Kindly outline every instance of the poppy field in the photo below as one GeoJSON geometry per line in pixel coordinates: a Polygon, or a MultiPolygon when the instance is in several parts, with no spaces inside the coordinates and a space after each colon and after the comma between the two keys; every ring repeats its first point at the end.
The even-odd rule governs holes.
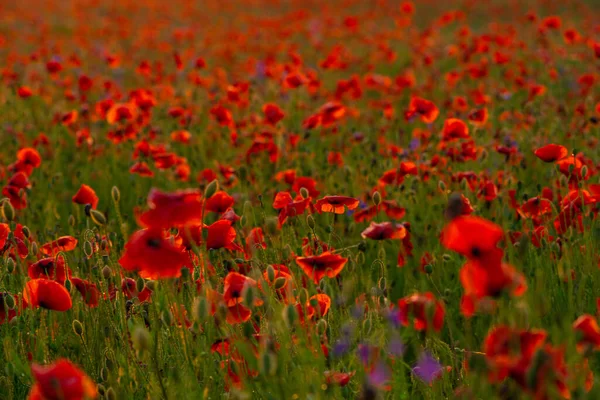
{"type": "Polygon", "coordinates": [[[600,8],[595,0],[392,1],[388,0],[62,1],[31,0],[0,5],[0,399],[60,400],[109,399],[600,399],[600,50],[600,8]]]}

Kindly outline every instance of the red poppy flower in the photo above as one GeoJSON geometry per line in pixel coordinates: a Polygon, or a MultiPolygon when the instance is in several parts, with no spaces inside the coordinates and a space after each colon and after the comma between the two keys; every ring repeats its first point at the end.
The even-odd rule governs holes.
{"type": "Polygon", "coordinates": [[[228,209],[228,208],[232,207],[234,203],[234,199],[224,191],[218,191],[212,195],[210,198],[206,199],[204,206],[206,210],[211,211],[217,213],[222,213],[228,209]]]}
{"type": "Polygon", "coordinates": [[[320,192],[316,188],[316,182],[313,178],[307,177],[297,177],[292,186],[293,191],[299,194],[302,188],[305,188],[308,192],[310,197],[314,198],[318,196],[320,192]]]}
{"type": "Polygon", "coordinates": [[[246,307],[240,303],[237,303],[232,306],[226,306],[225,301],[223,295],[211,289],[206,289],[206,296],[207,300],[210,305],[210,311],[211,315],[215,315],[220,305],[224,305],[227,309],[226,318],[226,323],[233,325],[245,322],[249,320],[252,314],[251,310],[246,307]]]}
{"type": "Polygon", "coordinates": [[[412,318],[415,330],[427,330],[432,328],[436,331],[440,331],[443,327],[445,312],[442,302],[438,301],[431,291],[423,294],[415,294],[402,298],[398,302],[400,320],[403,325],[408,326],[412,318]]]}
{"type": "Polygon", "coordinates": [[[30,307],[40,307],[56,311],[68,311],[72,306],[72,301],[69,293],[65,287],[54,281],[46,279],[34,279],[27,282],[23,292],[23,299],[30,307]]]}
{"type": "MultiPolygon", "coordinates": [[[[236,272],[230,272],[224,279],[223,298],[227,306],[230,307],[243,302],[243,296],[245,291],[250,287],[256,287],[257,283],[255,280],[236,272]]],[[[254,305],[259,307],[263,302],[259,299],[255,299],[254,305]]]]}
{"type": "Polygon", "coordinates": [[[10,228],[8,224],[2,223],[0,223],[0,250],[4,249],[4,247],[8,238],[10,232],[10,228]]]}
{"type": "Polygon", "coordinates": [[[473,110],[468,116],[469,121],[474,125],[479,127],[484,126],[488,119],[488,112],[487,108],[483,108],[481,109],[473,110]]]}
{"type": "Polygon", "coordinates": [[[120,265],[125,269],[129,271],[138,271],[143,278],[153,279],[179,277],[184,266],[189,266],[190,260],[184,248],[176,245],[172,240],[165,238],[162,230],[154,229],[144,229],[136,232],[131,236],[125,246],[125,251],[123,255],[119,260],[120,265]]]}
{"type": "Polygon", "coordinates": [[[355,375],[355,372],[353,371],[349,373],[341,372],[325,371],[324,374],[327,384],[336,384],[342,387],[346,386],[350,382],[351,378],[355,375]]]}
{"type": "Polygon", "coordinates": [[[349,210],[353,210],[357,208],[359,204],[359,200],[355,199],[351,197],[341,196],[326,196],[321,199],[317,200],[315,207],[319,213],[324,212],[328,212],[338,214],[343,214],[346,208],[349,210]]]}
{"type": "Polygon", "coordinates": [[[84,301],[88,306],[93,307],[97,307],[99,302],[100,292],[95,284],[88,281],[77,278],[70,278],[71,282],[82,296],[84,301]]]}
{"type": "Polygon", "coordinates": [[[141,176],[148,177],[153,177],[154,173],[145,162],[136,162],[129,170],[129,172],[133,174],[137,174],[141,176]]]}
{"type": "Polygon", "coordinates": [[[384,222],[380,223],[372,222],[371,223],[368,228],[365,229],[361,234],[362,237],[366,239],[367,238],[375,240],[380,240],[393,239],[400,240],[407,236],[406,228],[402,224],[398,224],[390,222],[384,222]]]}
{"type": "Polygon", "coordinates": [[[481,256],[485,253],[496,249],[499,241],[503,238],[504,234],[502,228],[495,224],[482,218],[473,216],[459,216],[451,221],[442,232],[442,244],[447,248],[457,252],[469,258],[476,258],[481,256]]]}
{"type": "Polygon", "coordinates": [[[171,193],[165,193],[153,188],[148,195],[148,204],[150,209],[142,214],[138,219],[139,224],[146,228],[156,228],[164,229],[176,226],[184,226],[202,223],[202,205],[201,194],[199,190],[193,189],[178,191],[171,193]]]}
{"type": "Polygon", "coordinates": [[[561,145],[553,144],[549,144],[535,150],[534,154],[540,159],[545,162],[555,162],[564,158],[569,154],[567,148],[561,145]]]}
{"type": "Polygon", "coordinates": [[[91,205],[93,209],[96,209],[99,200],[94,190],[88,185],[82,184],[80,188],[74,196],[72,197],[72,201],[75,203],[84,205],[89,204],[91,205]]]}
{"type": "Polygon", "coordinates": [[[578,342],[578,348],[581,350],[585,349],[586,346],[590,346],[595,349],[600,349],[600,328],[595,318],[590,315],[586,314],[579,317],[573,324],[573,329],[581,334],[581,336],[578,342]]]}
{"type": "Polygon", "coordinates": [[[204,227],[207,231],[206,246],[207,249],[216,249],[225,248],[231,250],[241,250],[240,246],[234,243],[237,234],[235,230],[232,226],[232,222],[228,220],[219,220],[209,226],[204,227]]]}
{"type": "Polygon", "coordinates": [[[318,317],[324,317],[328,312],[331,306],[331,298],[327,294],[321,293],[322,294],[317,294],[309,298],[308,306],[309,305],[315,308],[315,315],[318,317]],[[316,306],[312,304],[316,301],[316,306]]]}
{"type": "Polygon", "coordinates": [[[136,281],[131,278],[123,278],[121,285],[121,290],[126,298],[129,299],[138,298],[139,302],[144,302],[150,299],[152,292],[146,285],[142,290],[143,291],[138,292],[137,287],[136,281]]]}
{"type": "Polygon", "coordinates": [[[20,98],[28,98],[32,96],[33,95],[33,91],[29,87],[25,86],[22,86],[18,88],[17,93],[20,98]]]}
{"type": "Polygon", "coordinates": [[[454,118],[448,118],[444,123],[442,134],[442,140],[446,141],[450,141],[458,139],[466,139],[470,138],[468,128],[466,124],[461,120],[454,118]]]}
{"type": "Polygon", "coordinates": [[[546,199],[538,197],[534,197],[527,200],[518,210],[520,215],[525,218],[538,218],[543,215],[548,214],[552,212],[552,202],[546,199]]]}
{"type": "Polygon", "coordinates": [[[56,257],[44,258],[30,265],[28,269],[28,274],[31,279],[36,279],[41,278],[53,280],[62,284],[64,284],[67,278],[71,276],[71,271],[67,268],[63,256],[56,257]]]}
{"type": "Polygon", "coordinates": [[[93,399],[97,398],[97,390],[96,386],[90,378],[82,371],[68,360],[64,359],[59,359],[52,364],[45,366],[34,364],[31,367],[32,373],[36,382],[33,386],[29,394],[29,400],[52,400],[56,399],[67,400],[76,400],[93,399]]]}
{"type": "Polygon", "coordinates": [[[296,262],[309,278],[311,278],[317,285],[321,279],[326,276],[330,278],[336,277],[343,269],[348,260],[338,255],[327,251],[318,256],[296,257],[296,262]]]}
{"type": "Polygon", "coordinates": [[[246,238],[246,247],[247,251],[251,253],[253,251],[257,249],[266,249],[267,247],[264,237],[264,234],[262,228],[258,227],[252,229],[246,238]]]}
{"type": "Polygon", "coordinates": [[[278,219],[280,227],[286,221],[288,217],[292,217],[302,215],[310,204],[310,198],[303,198],[299,196],[294,200],[289,192],[279,192],[276,196],[273,203],[273,209],[280,210],[278,219]]]}
{"type": "Polygon", "coordinates": [[[68,252],[73,250],[76,248],[78,241],[74,237],[68,236],[61,236],[57,240],[47,243],[40,247],[41,253],[47,256],[56,256],[57,253],[62,252],[68,252]]]}
{"type": "Polygon", "coordinates": [[[405,118],[408,120],[415,116],[419,116],[422,122],[430,124],[434,122],[437,118],[439,114],[439,110],[434,103],[428,100],[418,97],[413,97],[410,101],[408,109],[405,113],[405,118]]]}
{"type": "Polygon", "coordinates": [[[283,119],[285,115],[284,113],[277,105],[269,103],[263,106],[263,111],[265,123],[275,126],[279,121],[283,119]]]}
{"type": "Polygon", "coordinates": [[[9,322],[19,314],[22,308],[26,307],[27,305],[22,299],[20,295],[12,295],[7,292],[0,292],[0,324],[5,324],[3,323],[9,322]],[[11,309],[6,306],[5,298],[10,296],[14,299],[15,303],[15,307],[11,309]]]}

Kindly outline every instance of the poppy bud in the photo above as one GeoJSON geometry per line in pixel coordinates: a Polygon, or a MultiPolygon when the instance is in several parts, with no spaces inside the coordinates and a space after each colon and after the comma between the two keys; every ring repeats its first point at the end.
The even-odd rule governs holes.
{"type": "Polygon", "coordinates": [[[197,323],[203,323],[207,317],[209,309],[207,300],[203,297],[199,297],[194,300],[193,307],[193,315],[197,323]]]}
{"type": "Polygon", "coordinates": [[[300,195],[305,199],[309,197],[309,191],[304,187],[303,186],[300,190],[300,195]]]}
{"type": "Polygon", "coordinates": [[[15,210],[10,201],[4,201],[3,205],[2,206],[2,214],[4,218],[8,221],[13,221],[15,217],[15,210]]]}
{"type": "Polygon", "coordinates": [[[120,201],[120,193],[119,189],[115,186],[113,186],[111,190],[111,196],[114,202],[117,203],[120,201]]]}
{"type": "Polygon", "coordinates": [[[275,271],[272,265],[268,265],[267,268],[267,275],[269,282],[273,282],[275,278],[275,271]]]}
{"type": "Polygon", "coordinates": [[[386,289],[387,285],[386,279],[385,277],[381,277],[378,282],[378,286],[381,291],[384,291],[386,289]]]}
{"type": "Polygon", "coordinates": [[[279,277],[275,280],[274,284],[274,288],[275,290],[279,290],[283,288],[286,285],[287,281],[285,277],[279,277]]]}
{"type": "Polygon", "coordinates": [[[68,224],[72,227],[74,227],[76,223],[75,217],[72,215],[70,215],[68,219],[68,224]]]}
{"type": "Polygon", "coordinates": [[[296,307],[294,305],[290,304],[285,307],[283,311],[283,316],[284,320],[288,326],[288,327],[292,327],[294,326],[298,316],[297,313],[296,307]]]}
{"type": "Polygon", "coordinates": [[[585,164],[581,169],[581,174],[582,178],[586,178],[588,174],[588,168],[585,164]]]}
{"type": "Polygon", "coordinates": [[[375,191],[372,198],[373,199],[373,203],[377,206],[381,204],[381,199],[382,201],[381,195],[379,191],[375,191]]]}
{"type": "Polygon", "coordinates": [[[247,287],[244,291],[243,296],[244,302],[247,308],[248,307],[252,307],[254,303],[255,295],[254,291],[252,287],[247,287]]]}
{"type": "Polygon", "coordinates": [[[101,212],[97,210],[91,209],[90,212],[90,216],[93,222],[99,226],[103,226],[105,225],[107,221],[105,215],[101,212]]]}
{"type": "Polygon", "coordinates": [[[13,296],[9,294],[5,294],[4,297],[4,302],[6,306],[7,309],[12,310],[15,308],[15,301],[13,296]]]}
{"type": "Polygon", "coordinates": [[[265,224],[265,231],[268,235],[272,236],[277,234],[278,228],[278,222],[277,217],[271,217],[266,219],[265,224]]]}
{"type": "Polygon", "coordinates": [[[425,273],[430,274],[434,273],[433,272],[433,267],[429,264],[427,264],[424,268],[425,273]]]}
{"type": "Polygon", "coordinates": [[[327,321],[324,319],[320,319],[316,325],[317,331],[318,334],[321,335],[325,334],[326,331],[328,326],[327,321]]]}
{"type": "Polygon", "coordinates": [[[104,381],[108,380],[108,376],[109,372],[104,366],[100,371],[100,376],[103,381],[104,381]]]}
{"type": "Polygon", "coordinates": [[[75,319],[74,321],[73,319],[72,326],[73,330],[77,336],[83,337],[83,326],[79,320],[75,319]]]}
{"type": "Polygon", "coordinates": [[[31,237],[31,233],[30,229],[27,226],[23,226],[22,228],[22,232],[24,236],[28,239],[31,237]]]}
{"type": "Polygon", "coordinates": [[[140,277],[138,277],[138,279],[136,281],[136,288],[137,292],[141,292],[144,288],[145,284],[144,280],[140,277]]]}
{"type": "Polygon", "coordinates": [[[367,247],[367,245],[365,241],[361,241],[358,245],[357,247],[360,253],[361,252],[365,252],[367,247]]]}
{"type": "Polygon", "coordinates": [[[325,227],[326,234],[327,233],[332,233],[334,229],[333,228],[330,224],[329,226],[325,227]]]}
{"type": "Polygon", "coordinates": [[[441,179],[438,183],[438,187],[441,192],[445,193],[447,189],[446,185],[441,179]]]}
{"type": "Polygon", "coordinates": [[[452,258],[450,254],[446,253],[445,252],[442,256],[442,260],[445,262],[449,262],[452,258]]]}
{"type": "Polygon", "coordinates": [[[206,186],[204,193],[204,198],[208,199],[214,195],[219,189],[218,179],[215,179],[206,186]]]}
{"type": "Polygon", "coordinates": [[[13,273],[15,269],[16,265],[14,260],[12,258],[8,258],[6,262],[6,266],[8,274],[9,273],[13,273]]]}
{"type": "Polygon", "coordinates": [[[314,230],[315,228],[315,221],[312,215],[308,214],[306,219],[307,223],[307,224],[311,230],[314,230]]]}
{"type": "Polygon", "coordinates": [[[149,349],[150,345],[150,335],[146,328],[142,326],[137,326],[134,331],[132,337],[133,346],[137,350],[140,355],[149,349]]]}
{"type": "Polygon", "coordinates": [[[88,259],[89,258],[92,257],[93,253],[93,248],[91,242],[90,242],[86,240],[84,243],[83,247],[84,253],[88,259]]]}
{"type": "Polygon", "coordinates": [[[31,253],[35,255],[36,254],[38,253],[38,246],[36,242],[32,242],[31,245],[31,253]]]}
{"type": "Polygon", "coordinates": [[[272,376],[274,375],[277,369],[277,360],[276,356],[272,353],[267,351],[263,353],[260,359],[259,369],[262,374],[272,376]]]}
{"type": "Polygon", "coordinates": [[[105,265],[102,270],[102,275],[104,279],[108,279],[112,276],[112,272],[111,268],[107,265],[105,265]]]}
{"type": "Polygon", "coordinates": [[[117,396],[113,388],[111,387],[109,387],[106,392],[105,396],[106,400],[116,400],[117,398],[117,396]]]}
{"type": "Polygon", "coordinates": [[[97,389],[98,393],[100,396],[104,396],[106,393],[106,388],[101,384],[97,384],[97,389]]]}
{"type": "Polygon", "coordinates": [[[65,282],[65,288],[69,291],[71,291],[72,285],[71,281],[67,279],[65,282]]]}
{"type": "Polygon", "coordinates": [[[303,288],[299,290],[298,297],[298,301],[302,304],[306,304],[308,300],[309,296],[308,291],[304,288],[303,288]]]}
{"type": "MultiPolygon", "coordinates": [[[[156,288],[156,281],[150,280],[146,281],[145,280],[144,286],[148,288],[150,291],[154,291],[156,288]]],[[[142,281],[143,283],[143,280],[142,281]]]]}

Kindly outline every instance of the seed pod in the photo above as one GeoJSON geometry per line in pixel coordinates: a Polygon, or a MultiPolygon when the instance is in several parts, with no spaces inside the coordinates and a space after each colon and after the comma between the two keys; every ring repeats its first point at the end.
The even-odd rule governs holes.
{"type": "Polygon", "coordinates": [[[102,270],[102,275],[104,279],[109,279],[112,275],[112,269],[107,265],[105,265],[102,270]]]}
{"type": "Polygon", "coordinates": [[[214,195],[219,189],[219,184],[217,179],[215,179],[206,186],[204,193],[204,198],[208,199],[214,195]]]}
{"type": "Polygon", "coordinates": [[[81,337],[82,337],[84,329],[83,330],[83,326],[79,320],[75,319],[72,324],[73,332],[74,330],[75,334],[81,337]]]}
{"type": "Polygon", "coordinates": [[[381,204],[382,199],[381,195],[379,191],[375,191],[373,194],[372,199],[373,199],[373,203],[377,206],[381,204]]]}
{"type": "Polygon", "coordinates": [[[103,226],[105,225],[107,221],[105,215],[101,212],[97,210],[92,209],[91,211],[90,209],[90,216],[93,222],[99,226],[103,226]]]}
{"type": "Polygon", "coordinates": [[[113,186],[111,190],[111,196],[114,202],[117,203],[120,201],[120,192],[118,188],[119,187],[113,186]]]}
{"type": "Polygon", "coordinates": [[[3,202],[2,207],[2,214],[4,218],[8,221],[13,221],[15,217],[15,210],[10,201],[7,200],[3,202]]]}

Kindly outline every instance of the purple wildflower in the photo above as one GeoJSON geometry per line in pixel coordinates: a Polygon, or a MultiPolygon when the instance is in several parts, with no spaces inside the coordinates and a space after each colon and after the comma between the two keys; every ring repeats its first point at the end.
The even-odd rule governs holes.
{"type": "Polygon", "coordinates": [[[440,363],[427,352],[423,352],[420,357],[413,369],[413,373],[420,379],[428,384],[430,384],[432,381],[440,376],[442,372],[442,367],[440,363]]]}

